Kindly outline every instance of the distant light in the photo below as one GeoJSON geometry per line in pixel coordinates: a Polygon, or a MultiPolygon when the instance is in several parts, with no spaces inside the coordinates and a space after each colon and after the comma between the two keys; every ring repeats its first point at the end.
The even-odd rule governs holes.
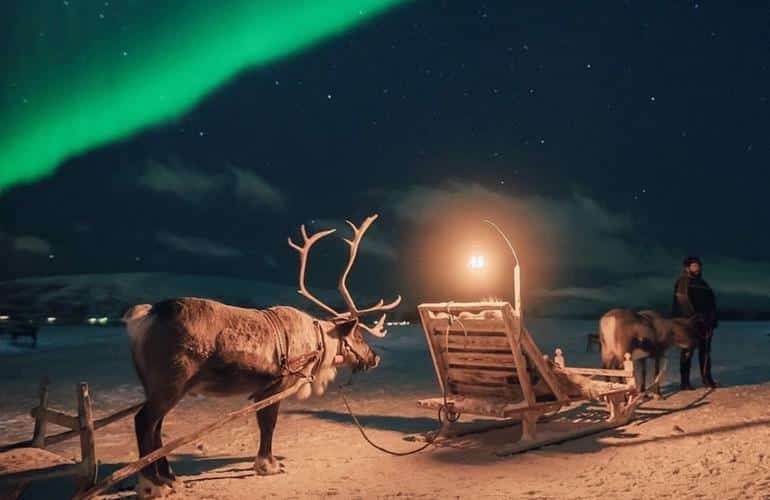
{"type": "Polygon", "coordinates": [[[484,268],[486,263],[484,255],[472,255],[469,260],[469,267],[472,269],[480,269],[484,268]]]}
{"type": "Polygon", "coordinates": [[[10,319],[10,316],[6,315],[0,315],[0,321],[6,321],[10,319]]]}
{"type": "Polygon", "coordinates": [[[56,322],[56,317],[51,316],[46,318],[47,323],[51,324],[56,322]]]}
{"type": "Polygon", "coordinates": [[[103,325],[107,323],[108,321],[108,317],[101,317],[98,319],[98,323],[103,325]]]}
{"type": "Polygon", "coordinates": [[[87,321],[89,325],[90,324],[93,325],[97,323],[97,318],[93,317],[89,317],[87,321]]]}

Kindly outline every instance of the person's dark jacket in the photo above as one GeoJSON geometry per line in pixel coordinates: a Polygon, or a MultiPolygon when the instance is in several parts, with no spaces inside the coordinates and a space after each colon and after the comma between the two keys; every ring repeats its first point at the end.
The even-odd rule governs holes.
{"type": "Polygon", "coordinates": [[[672,309],[672,317],[691,317],[699,314],[703,319],[707,326],[715,329],[718,323],[715,296],[713,290],[701,276],[693,276],[685,269],[680,276],[675,285],[672,309]]]}

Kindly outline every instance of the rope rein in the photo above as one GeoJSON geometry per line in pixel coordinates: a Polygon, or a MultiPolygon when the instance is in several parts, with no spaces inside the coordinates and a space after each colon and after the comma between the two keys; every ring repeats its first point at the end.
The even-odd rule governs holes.
{"type": "MultiPolygon", "coordinates": [[[[343,391],[346,388],[352,386],[353,376],[352,372],[347,382],[338,386],[338,392],[342,399],[347,411],[351,417],[365,441],[374,448],[387,454],[400,457],[412,455],[420,452],[433,445],[438,438],[442,436],[442,432],[445,428],[444,415],[449,423],[456,422],[459,418],[460,414],[450,410],[448,401],[447,390],[449,382],[448,376],[445,376],[442,390],[443,404],[438,408],[437,417],[438,427],[434,430],[432,435],[426,438],[426,443],[418,448],[408,451],[393,451],[375,443],[368,436],[364,428],[353,411],[343,391]]],[[[452,314],[448,303],[447,308],[448,319],[447,327],[444,333],[445,345],[447,355],[449,351],[448,339],[451,325],[454,321],[460,324],[466,337],[468,334],[465,326],[460,319],[452,314]]]]}

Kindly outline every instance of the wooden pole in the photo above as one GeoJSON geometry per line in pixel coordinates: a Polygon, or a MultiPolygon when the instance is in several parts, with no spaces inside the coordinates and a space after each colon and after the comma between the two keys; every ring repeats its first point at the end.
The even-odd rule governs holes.
{"type": "Polygon", "coordinates": [[[91,402],[87,383],[81,382],[78,386],[77,394],[78,398],[78,413],[80,428],[79,427],[81,448],[81,476],[77,478],[78,490],[84,490],[93,487],[96,483],[98,471],[98,464],[96,459],[96,455],[94,433],[95,429],[92,414],[91,402]]]}
{"type": "Polygon", "coordinates": [[[241,417],[267,407],[292,395],[310,381],[307,379],[300,379],[291,387],[274,395],[235,411],[229,413],[222,418],[187,435],[177,438],[164,446],[117,470],[103,480],[97,485],[84,492],[76,494],[73,500],[85,500],[90,499],[101,492],[136,473],[146,466],[170,454],[173,450],[190,443],[211,432],[241,417]]]}
{"type": "Polygon", "coordinates": [[[39,407],[41,411],[35,417],[35,423],[31,445],[34,447],[43,449],[46,445],[47,416],[46,411],[48,404],[48,391],[49,379],[45,376],[41,378],[39,386],[39,407]]]}
{"type": "Polygon", "coordinates": [[[531,408],[535,406],[536,400],[529,376],[526,370],[527,367],[525,359],[521,349],[521,327],[520,318],[514,314],[515,312],[510,304],[506,303],[502,313],[507,336],[510,344],[512,353],[514,358],[517,377],[527,404],[531,408]]]}
{"type": "Polygon", "coordinates": [[[545,380],[547,384],[558,401],[568,401],[569,397],[559,384],[550,366],[546,362],[541,352],[537,346],[526,328],[522,328],[520,334],[521,344],[524,350],[532,361],[535,366],[545,380]]]}

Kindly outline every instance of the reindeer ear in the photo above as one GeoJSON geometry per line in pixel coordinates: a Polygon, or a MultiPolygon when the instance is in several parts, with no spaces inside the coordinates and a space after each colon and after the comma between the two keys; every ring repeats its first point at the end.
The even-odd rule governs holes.
{"type": "Polygon", "coordinates": [[[351,319],[336,323],[335,330],[340,338],[346,337],[352,333],[355,329],[358,324],[358,319],[351,319]]]}

